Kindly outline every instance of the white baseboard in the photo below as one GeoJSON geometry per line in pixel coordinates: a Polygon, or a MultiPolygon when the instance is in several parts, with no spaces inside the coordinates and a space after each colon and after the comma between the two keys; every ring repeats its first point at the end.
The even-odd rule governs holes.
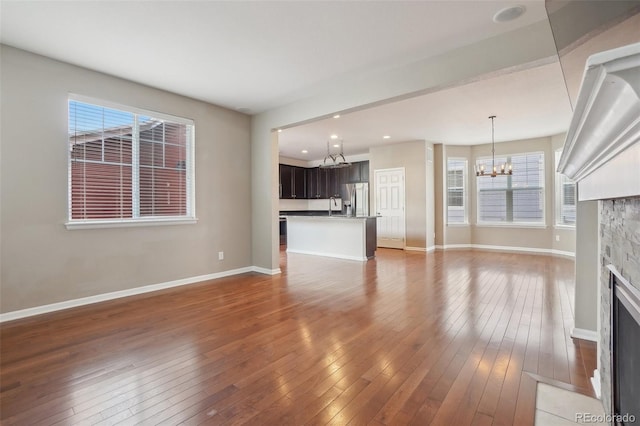
{"type": "Polygon", "coordinates": [[[594,370],[593,376],[590,380],[595,393],[597,398],[601,400],[601,380],[600,373],[598,369],[594,370]]]}
{"type": "Polygon", "coordinates": [[[423,247],[413,247],[407,246],[403,249],[407,251],[411,251],[426,252],[427,250],[427,249],[423,247]]]}
{"type": "Polygon", "coordinates": [[[254,266],[250,266],[226,271],[192,277],[118,291],[112,292],[44,305],[0,314],[0,323],[42,314],[111,300],[171,288],[220,278],[250,272],[256,272],[270,275],[274,275],[280,272],[280,268],[271,270],[254,266]]]}
{"type": "Polygon", "coordinates": [[[439,247],[443,250],[456,249],[469,249],[473,248],[473,245],[469,244],[448,244],[450,245],[437,246],[439,247]]]}
{"type": "Polygon", "coordinates": [[[460,249],[474,249],[487,250],[511,252],[535,253],[542,254],[548,254],[566,257],[575,258],[575,253],[571,252],[552,249],[545,249],[526,247],[504,246],[474,244],[451,244],[447,245],[438,245],[434,247],[439,250],[460,249]]]}
{"type": "Polygon", "coordinates": [[[433,246],[427,247],[426,252],[430,253],[431,252],[432,252],[436,250],[436,246],[435,245],[433,246]]]}
{"type": "Polygon", "coordinates": [[[575,254],[574,252],[555,250],[556,249],[551,249],[551,254],[559,256],[567,257],[571,258],[575,258],[575,254]]]}
{"type": "Polygon", "coordinates": [[[304,250],[300,250],[292,249],[287,248],[286,252],[289,253],[312,255],[327,257],[343,259],[347,260],[364,261],[369,260],[365,257],[350,256],[344,255],[335,254],[320,252],[316,252],[304,250]]]}
{"type": "Polygon", "coordinates": [[[571,332],[571,337],[590,341],[594,342],[598,342],[598,335],[596,331],[589,330],[578,328],[573,328],[571,332]]]}
{"type": "Polygon", "coordinates": [[[279,268],[274,269],[270,269],[254,266],[253,265],[252,270],[252,271],[263,274],[270,275],[276,275],[281,273],[281,269],[279,268]]]}

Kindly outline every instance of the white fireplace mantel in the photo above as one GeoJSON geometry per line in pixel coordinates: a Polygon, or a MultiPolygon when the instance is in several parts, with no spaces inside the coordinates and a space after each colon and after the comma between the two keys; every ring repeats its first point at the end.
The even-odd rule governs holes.
{"type": "Polygon", "coordinates": [[[560,161],[558,171],[578,182],[580,200],[605,199],[640,195],[640,42],[630,45],[592,55],[587,62],[580,90],[560,161]]]}

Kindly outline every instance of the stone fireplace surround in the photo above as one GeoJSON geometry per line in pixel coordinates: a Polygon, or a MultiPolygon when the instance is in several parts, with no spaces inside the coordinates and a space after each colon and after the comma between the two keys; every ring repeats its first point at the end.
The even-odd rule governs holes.
{"type": "Polygon", "coordinates": [[[595,377],[600,376],[599,384],[601,391],[601,397],[603,405],[607,414],[611,414],[612,397],[609,344],[611,337],[611,301],[611,291],[609,287],[610,271],[606,266],[613,265],[626,280],[635,288],[640,290],[640,196],[607,200],[600,201],[600,257],[601,261],[600,270],[600,302],[599,369],[595,377]]]}

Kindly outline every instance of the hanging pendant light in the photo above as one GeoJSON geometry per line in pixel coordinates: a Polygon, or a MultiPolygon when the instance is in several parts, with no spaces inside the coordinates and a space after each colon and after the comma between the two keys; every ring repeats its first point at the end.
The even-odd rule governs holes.
{"type": "Polygon", "coordinates": [[[322,168],[339,168],[348,167],[352,164],[346,161],[343,152],[343,141],[333,143],[333,146],[339,150],[331,150],[332,143],[329,141],[327,141],[327,154],[325,157],[322,165],[319,166],[322,168]]]}
{"type": "Polygon", "coordinates": [[[494,125],[494,120],[497,116],[489,116],[489,119],[491,119],[492,141],[492,168],[490,173],[486,173],[484,165],[474,166],[475,171],[477,177],[483,176],[487,176],[492,177],[501,176],[512,175],[512,164],[505,162],[500,165],[500,169],[498,172],[495,162],[495,148],[494,125]]]}

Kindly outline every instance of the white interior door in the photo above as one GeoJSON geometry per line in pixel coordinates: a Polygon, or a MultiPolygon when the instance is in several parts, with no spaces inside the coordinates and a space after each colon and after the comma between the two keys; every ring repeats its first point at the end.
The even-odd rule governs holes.
{"type": "Polygon", "coordinates": [[[376,188],[376,215],[378,216],[377,223],[377,247],[399,248],[403,249],[405,245],[405,197],[404,168],[397,169],[387,169],[375,170],[374,173],[376,188]]]}

